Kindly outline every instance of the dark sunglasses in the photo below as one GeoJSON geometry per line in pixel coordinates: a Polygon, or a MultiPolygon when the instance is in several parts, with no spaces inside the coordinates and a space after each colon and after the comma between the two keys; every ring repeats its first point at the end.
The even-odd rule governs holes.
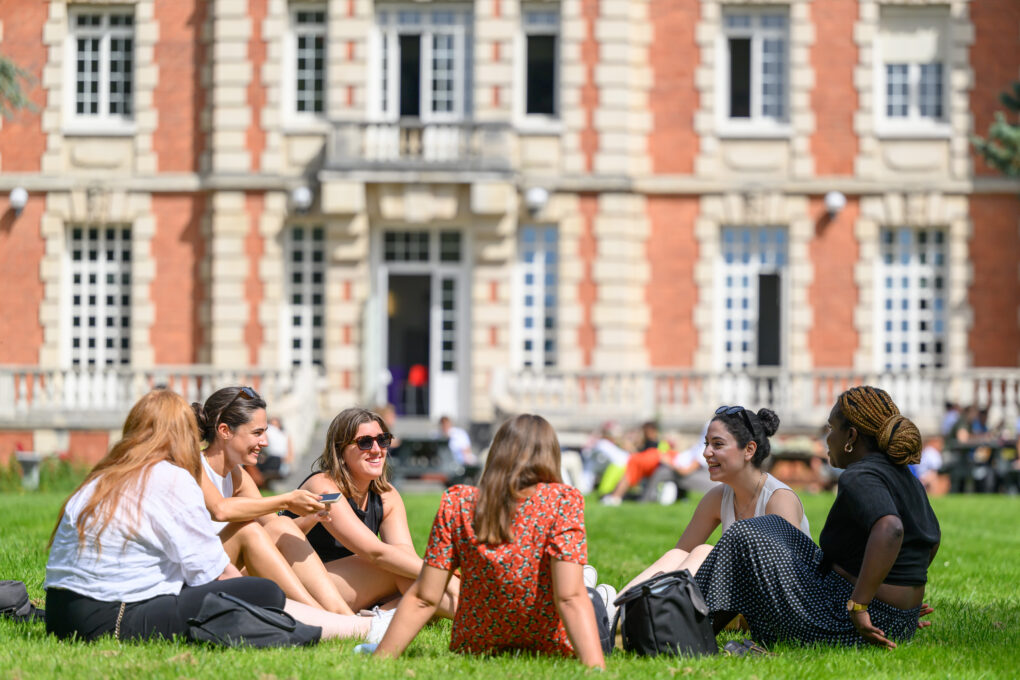
{"type": "Polygon", "coordinates": [[[715,415],[733,415],[740,414],[748,429],[753,437],[755,434],[755,429],[750,419],[748,410],[741,406],[722,406],[715,410],[715,415]]]}
{"type": "Polygon", "coordinates": [[[380,449],[388,449],[392,443],[393,435],[389,433],[382,433],[374,437],[367,435],[358,438],[351,442],[357,446],[360,451],[371,451],[373,443],[377,443],[380,449]]]}
{"type": "Polygon", "coordinates": [[[216,427],[220,423],[220,419],[223,413],[227,411],[237,400],[238,398],[243,396],[247,400],[252,400],[256,399],[258,395],[252,387],[244,386],[239,388],[237,394],[222,408],[218,412],[216,420],[216,427]]]}

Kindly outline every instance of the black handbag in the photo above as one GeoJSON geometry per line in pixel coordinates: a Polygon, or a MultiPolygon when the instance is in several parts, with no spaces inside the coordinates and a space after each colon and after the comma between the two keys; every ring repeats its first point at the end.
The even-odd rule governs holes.
{"type": "Polygon", "coordinates": [[[25,584],[21,581],[9,580],[1,580],[0,585],[0,616],[8,617],[20,622],[37,621],[45,621],[45,611],[36,607],[30,601],[25,584]]]}
{"type": "Polygon", "coordinates": [[[318,643],[323,629],[296,621],[291,615],[279,609],[256,606],[232,595],[220,592],[206,594],[197,616],[188,620],[190,638],[194,641],[230,647],[269,647],[302,646],[318,643]]]}
{"type": "Polygon", "coordinates": [[[714,654],[718,651],[707,604],[688,569],[661,574],[638,584],[623,592],[616,598],[617,612],[613,625],[613,640],[619,623],[624,650],[648,656],[667,655],[696,655],[714,654]]]}

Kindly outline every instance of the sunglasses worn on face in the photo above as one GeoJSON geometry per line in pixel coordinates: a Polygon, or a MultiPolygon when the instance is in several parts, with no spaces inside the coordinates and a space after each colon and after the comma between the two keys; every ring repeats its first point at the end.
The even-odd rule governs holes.
{"type": "Polygon", "coordinates": [[[367,435],[358,438],[351,442],[357,446],[360,451],[371,451],[373,443],[377,443],[380,449],[388,449],[393,439],[393,435],[389,433],[382,433],[374,437],[367,435]]]}
{"type": "Polygon", "coordinates": [[[237,394],[217,413],[216,424],[218,426],[221,415],[225,412],[236,402],[238,398],[243,396],[247,400],[256,400],[257,394],[252,387],[244,386],[239,388],[237,394]]]}
{"type": "Polygon", "coordinates": [[[750,419],[748,410],[741,406],[720,406],[715,412],[716,415],[731,415],[740,414],[750,433],[754,436],[755,434],[755,430],[750,419]]]}

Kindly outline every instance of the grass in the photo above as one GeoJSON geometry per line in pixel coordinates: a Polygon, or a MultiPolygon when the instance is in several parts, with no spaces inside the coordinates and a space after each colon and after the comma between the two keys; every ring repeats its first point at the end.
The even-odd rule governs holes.
{"type": "MultiPolygon", "coordinates": [[[[755,658],[641,658],[618,652],[607,660],[607,677],[636,678],[763,678],[767,677],[870,678],[928,677],[975,678],[1017,677],[1020,666],[1020,534],[1017,530],[1020,499],[1010,496],[948,496],[932,501],[943,529],[943,546],[930,571],[927,599],[934,607],[933,625],[896,650],[777,646],[772,656],[755,658]]],[[[42,624],[22,625],[0,619],[0,678],[227,678],[240,677],[267,680],[316,677],[415,678],[504,677],[534,680],[592,676],[575,661],[528,656],[468,657],[448,652],[449,621],[427,627],[400,660],[382,661],[351,654],[356,641],[328,641],[309,649],[265,650],[224,650],[174,643],[121,644],[108,639],[93,644],[61,643],[47,637],[42,624]]],[[[589,500],[587,511],[590,561],[599,568],[601,580],[619,586],[671,545],[693,512],[693,501],[666,507],[630,504],[610,509],[589,500]]],[[[25,580],[33,597],[42,599],[46,544],[64,493],[0,494],[0,577],[25,580]]],[[[421,552],[438,502],[438,493],[406,496],[412,533],[421,552]]],[[[816,540],[833,496],[824,494],[803,498],[816,540]]]]}

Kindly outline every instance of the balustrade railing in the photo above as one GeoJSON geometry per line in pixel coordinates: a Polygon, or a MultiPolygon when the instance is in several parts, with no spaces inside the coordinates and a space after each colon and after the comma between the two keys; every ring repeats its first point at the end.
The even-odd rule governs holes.
{"type": "Polygon", "coordinates": [[[698,429],[720,404],[739,404],[751,408],[770,407],[778,412],[786,429],[816,430],[824,423],[837,396],[850,386],[868,384],[888,390],[903,412],[914,420],[925,434],[937,432],[946,401],[989,408],[989,423],[1005,422],[1009,428],[1015,427],[1020,409],[1020,369],[976,369],[955,374],[939,373],[875,373],[827,370],[804,372],[761,369],[744,373],[681,371],[592,371],[496,374],[491,396],[497,409],[504,413],[528,411],[543,414],[560,427],[593,427],[605,420],[633,422],[655,417],[670,425],[698,429]]]}

